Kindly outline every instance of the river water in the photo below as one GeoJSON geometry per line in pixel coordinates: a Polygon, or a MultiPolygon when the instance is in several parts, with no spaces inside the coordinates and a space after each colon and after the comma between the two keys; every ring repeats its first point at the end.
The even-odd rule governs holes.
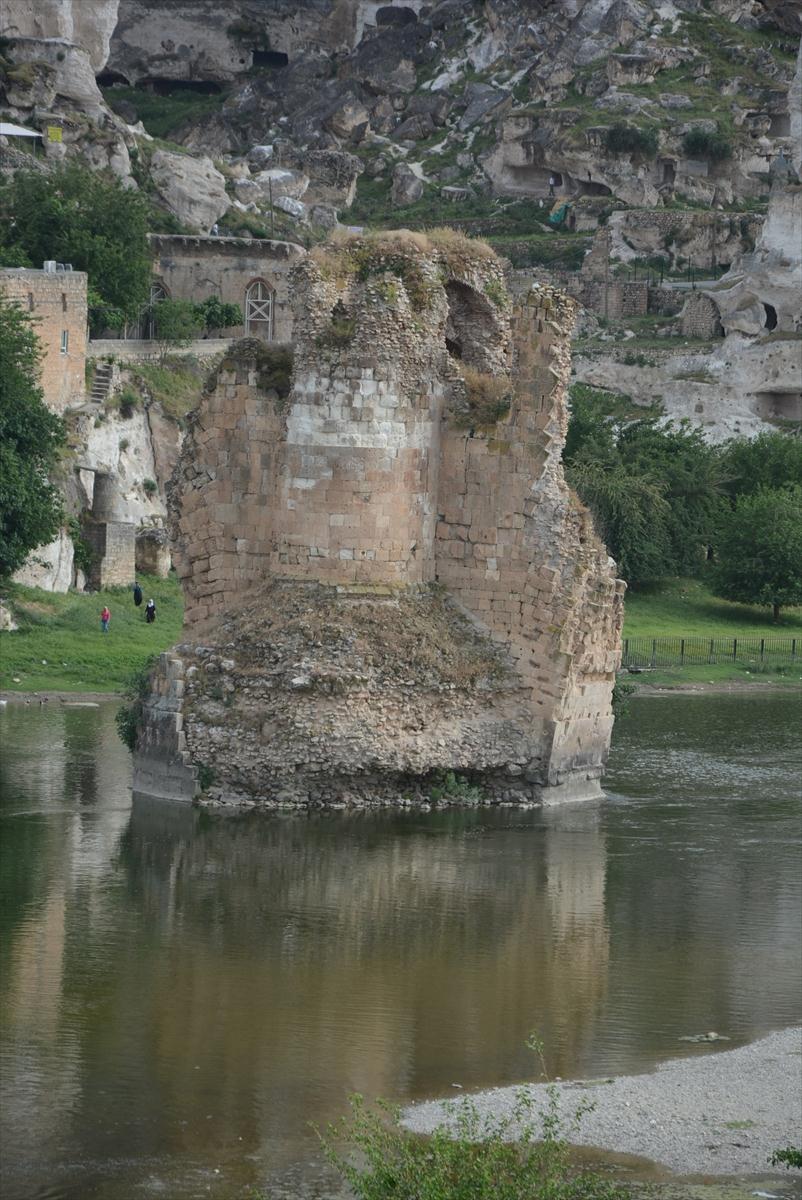
{"type": "Polygon", "coordinates": [[[550,1072],[562,1077],[642,1071],[671,1056],[708,1052],[678,1038],[714,1029],[737,1045],[801,1019],[799,694],[641,697],[618,726],[603,802],[552,810],[220,816],[178,806],[130,804],[130,758],[115,736],[113,703],[94,708],[10,705],[0,712],[0,785],[2,1193],[5,1200],[133,1200],[138,1197],[244,1197],[263,1187],[272,1197],[333,1195],[309,1125],[341,1116],[351,1091],[403,1101],[532,1077],[525,1037],[535,1029],[546,1043],[550,1072]]]}

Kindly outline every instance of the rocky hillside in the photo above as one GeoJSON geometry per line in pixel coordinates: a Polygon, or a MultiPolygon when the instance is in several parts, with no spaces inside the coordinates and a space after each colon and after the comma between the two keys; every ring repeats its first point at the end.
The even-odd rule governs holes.
{"type": "MultiPolygon", "coordinates": [[[[215,220],[235,232],[277,232],[306,240],[340,220],[353,224],[420,225],[446,221],[504,240],[541,237],[547,262],[557,243],[546,222],[553,189],[593,215],[624,206],[759,208],[766,198],[768,165],[790,139],[788,91],[800,29],[799,4],[766,0],[540,0],[448,0],[381,5],[371,0],[235,0],[224,9],[214,0],[57,0],[43,10],[9,0],[0,16],[2,109],[9,118],[26,123],[58,118],[64,141],[47,149],[53,156],[78,150],[148,190],[183,228],[207,231],[215,220]]],[[[563,241],[556,257],[575,267],[582,252],[563,241]]]]}

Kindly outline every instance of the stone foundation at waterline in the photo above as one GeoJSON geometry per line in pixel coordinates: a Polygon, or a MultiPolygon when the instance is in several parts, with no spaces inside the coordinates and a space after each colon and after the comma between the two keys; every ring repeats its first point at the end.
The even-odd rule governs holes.
{"type": "Polygon", "coordinates": [[[391,234],[336,242],[312,253],[295,268],[295,345],[291,381],[270,348],[249,339],[235,345],[215,374],[189,430],[170,494],[173,552],[186,597],[184,642],[162,657],[144,710],[135,762],[135,790],[179,799],[202,793],[211,802],[276,805],[363,804],[482,796],[488,802],[535,803],[597,795],[612,725],[611,696],[619,650],[623,587],[587,513],[565,484],[562,469],[573,303],[550,288],[535,288],[512,309],[499,262],[487,248],[454,235],[391,234]]]}

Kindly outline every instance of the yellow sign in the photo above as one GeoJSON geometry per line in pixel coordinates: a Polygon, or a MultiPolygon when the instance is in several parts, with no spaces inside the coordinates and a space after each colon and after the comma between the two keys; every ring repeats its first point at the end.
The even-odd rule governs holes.
{"type": "Polygon", "coordinates": [[[47,141],[53,143],[62,143],[62,127],[50,125],[51,126],[47,126],[47,141]]]}

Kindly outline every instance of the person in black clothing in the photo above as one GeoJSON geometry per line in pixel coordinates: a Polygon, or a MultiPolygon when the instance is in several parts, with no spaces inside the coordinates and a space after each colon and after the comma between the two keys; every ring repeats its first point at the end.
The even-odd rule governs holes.
{"type": "Polygon", "coordinates": [[[133,588],[133,599],[135,606],[139,607],[141,605],[143,597],[143,593],[140,585],[136,581],[133,588]]]}
{"type": "Polygon", "coordinates": [[[156,607],[153,599],[150,598],[146,606],[145,613],[146,622],[150,624],[154,622],[156,617],[156,607]]]}

